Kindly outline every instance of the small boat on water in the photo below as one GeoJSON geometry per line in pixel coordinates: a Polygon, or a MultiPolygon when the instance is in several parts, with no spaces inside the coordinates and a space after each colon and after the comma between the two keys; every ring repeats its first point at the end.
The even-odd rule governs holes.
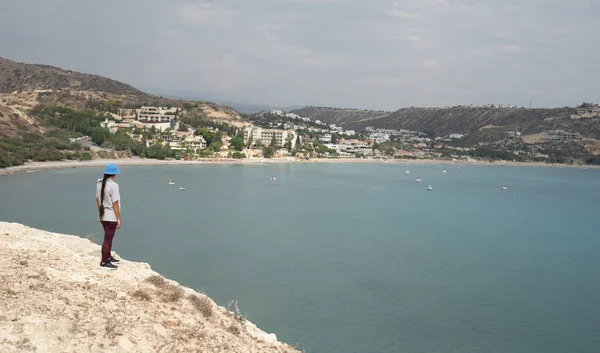
{"type": "Polygon", "coordinates": [[[508,189],[505,185],[504,187],[503,185],[502,190],[507,190],[508,189]]]}
{"type": "Polygon", "coordinates": [[[272,177],[271,178],[272,181],[276,181],[278,179],[274,176],[272,177]]]}
{"type": "Polygon", "coordinates": [[[182,191],[186,191],[188,190],[184,187],[179,187],[179,190],[182,191]]]}
{"type": "Polygon", "coordinates": [[[429,191],[432,191],[433,189],[432,185],[428,185],[427,189],[425,190],[429,191]]]}
{"type": "Polygon", "coordinates": [[[418,183],[422,182],[422,179],[421,178],[417,178],[416,181],[418,183]]]}
{"type": "Polygon", "coordinates": [[[174,185],[175,183],[173,179],[171,179],[168,184],[170,185],[174,185]]]}
{"type": "Polygon", "coordinates": [[[443,170],[443,173],[447,173],[447,171],[445,170],[443,170]]]}
{"type": "Polygon", "coordinates": [[[408,170],[406,170],[406,173],[409,174],[411,172],[408,170]]]}

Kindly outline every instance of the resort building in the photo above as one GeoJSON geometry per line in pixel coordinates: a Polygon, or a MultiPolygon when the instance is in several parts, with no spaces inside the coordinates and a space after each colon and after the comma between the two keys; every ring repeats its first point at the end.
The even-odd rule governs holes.
{"type": "Polygon", "coordinates": [[[190,150],[194,153],[198,153],[198,151],[207,148],[206,142],[202,136],[192,136],[194,135],[186,137],[183,141],[170,142],[169,145],[171,149],[176,150],[190,150]]]}
{"type": "Polygon", "coordinates": [[[177,108],[159,107],[144,106],[136,111],[136,120],[140,123],[154,125],[158,130],[163,131],[169,128],[174,128],[175,120],[178,110],[177,108]]]}
{"type": "Polygon", "coordinates": [[[371,141],[355,140],[338,140],[339,151],[343,152],[352,153],[361,153],[367,155],[373,154],[373,150],[371,146],[371,141]]]}
{"type": "Polygon", "coordinates": [[[265,145],[271,145],[274,140],[277,147],[284,147],[288,140],[291,142],[293,149],[295,147],[296,137],[293,131],[270,129],[265,129],[258,127],[249,127],[244,130],[244,143],[248,145],[248,144],[255,145],[257,141],[260,141],[260,144],[265,145]]]}

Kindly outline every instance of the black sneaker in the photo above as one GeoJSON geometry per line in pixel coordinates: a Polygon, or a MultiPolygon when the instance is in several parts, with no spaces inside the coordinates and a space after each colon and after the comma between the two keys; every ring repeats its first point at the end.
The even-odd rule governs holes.
{"type": "Polygon", "coordinates": [[[115,259],[115,258],[111,256],[108,260],[108,262],[113,263],[118,263],[121,261],[117,259],[115,259]]]}
{"type": "Polygon", "coordinates": [[[101,262],[100,264],[100,268],[108,269],[110,270],[114,270],[118,269],[118,267],[114,265],[110,262],[101,262]]]}

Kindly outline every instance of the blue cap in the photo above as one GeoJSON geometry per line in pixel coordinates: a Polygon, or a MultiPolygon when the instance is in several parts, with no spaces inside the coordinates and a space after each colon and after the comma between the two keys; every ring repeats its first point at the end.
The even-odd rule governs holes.
{"type": "Polygon", "coordinates": [[[116,175],[120,173],[120,171],[117,166],[116,164],[107,164],[104,170],[104,174],[111,175],[116,175]]]}

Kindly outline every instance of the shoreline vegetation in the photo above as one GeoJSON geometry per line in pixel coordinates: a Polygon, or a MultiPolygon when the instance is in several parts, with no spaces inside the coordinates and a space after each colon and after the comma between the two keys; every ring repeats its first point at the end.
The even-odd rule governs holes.
{"type": "Polygon", "coordinates": [[[0,352],[28,351],[67,352],[257,352],[297,353],[296,349],[277,340],[276,335],[262,331],[241,313],[236,300],[232,301],[227,308],[218,305],[207,296],[161,276],[146,263],[121,260],[119,270],[111,271],[98,268],[101,246],[84,237],[49,232],[14,223],[0,222],[0,324],[0,352]]]}
{"type": "Polygon", "coordinates": [[[494,166],[511,166],[558,167],[563,168],[596,169],[600,166],[590,165],[552,164],[540,162],[483,161],[475,160],[468,161],[462,160],[457,161],[438,159],[373,159],[365,158],[361,159],[353,158],[317,158],[305,160],[290,157],[286,158],[265,159],[261,158],[231,159],[219,158],[208,158],[193,160],[168,160],[133,158],[125,159],[99,159],[87,161],[64,161],[30,162],[17,166],[0,169],[0,175],[20,174],[51,170],[92,167],[102,167],[109,163],[115,163],[120,166],[141,166],[164,165],[225,165],[229,164],[252,165],[279,164],[287,164],[291,163],[298,164],[352,164],[356,163],[365,164],[388,164],[409,165],[413,164],[426,165],[471,165],[494,166]]]}

